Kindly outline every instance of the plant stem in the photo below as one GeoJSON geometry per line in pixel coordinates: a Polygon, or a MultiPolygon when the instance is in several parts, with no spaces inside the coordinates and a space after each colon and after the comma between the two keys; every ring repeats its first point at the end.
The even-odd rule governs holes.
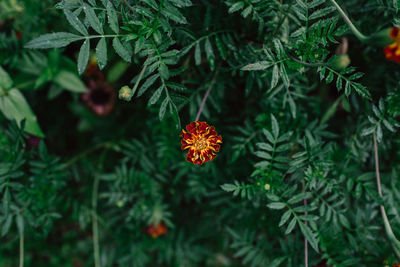
{"type": "MultiPolygon", "coordinates": [[[[308,267],[308,242],[305,236],[304,239],[304,259],[305,267],[308,267]]],[[[305,184],[304,179],[302,182],[303,192],[305,192],[305,184]]],[[[308,199],[304,198],[304,205],[306,208],[307,204],[307,200],[308,199]]],[[[306,215],[308,214],[306,210],[304,213],[304,215],[306,215]]],[[[308,223],[308,221],[305,221],[305,225],[309,224],[308,223]]]]}
{"type": "MultiPolygon", "coordinates": [[[[380,205],[381,214],[383,219],[386,232],[388,238],[391,242],[392,247],[398,259],[400,260],[400,242],[396,237],[393,232],[389,221],[386,214],[385,209],[383,205],[380,205]]],[[[374,147],[375,163],[375,167],[377,182],[378,192],[380,197],[382,198],[383,196],[382,192],[380,175],[379,166],[378,146],[377,145],[376,133],[375,132],[373,133],[374,147]]]]}
{"type": "Polygon", "coordinates": [[[19,244],[19,267],[23,267],[24,263],[24,233],[23,231],[20,235],[19,244]]]}
{"type": "Polygon", "coordinates": [[[135,91],[136,91],[139,84],[145,71],[147,67],[147,65],[144,65],[144,66],[141,71],[137,80],[132,90],[132,97],[135,93],[135,91]]]}
{"type": "Polygon", "coordinates": [[[98,189],[99,185],[99,176],[97,173],[94,178],[93,188],[92,197],[92,225],[93,239],[94,259],[95,267],[100,267],[100,260],[99,241],[98,224],[96,212],[97,208],[98,189]]]}
{"type": "Polygon", "coordinates": [[[64,169],[66,169],[79,160],[83,157],[101,148],[108,147],[115,143],[111,142],[113,141],[106,141],[108,142],[101,143],[82,152],[72,158],[71,160],[67,161],[65,165],[64,164],[64,169]]]}
{"type": "Polygon", "coordinates": [[[218,69],[217,69],[208,88],[202,100],[200,107],[196,116],[195,121],[198,121],[201,114],[205,105],[205,103],[211,91],[216,80],[217,75],[218,73],[218,69]]]}
{"type": "Polygon", "coordinates": [[[99,236],[98,222],[97,215],[97,208],[98,194],[99,184],[100,178],[99,180],[101,170],[103,166],[103,164],[107,150],[104,150],[100,156],[96,172],[95,172],[93,185],[92,192],[92,227],[93,241],[94,265],[96,267],[100,267],[100,257],[99,236]]]}
{"type": "Polygon", "coordinates": [[[331,2],[336,8],[342,17],[350,28],[354,35],[362,42],[364,42],[368,40],[368,37],[362,34],[354,25],[346,14],[342,9],[337,3],[335,0],[330,0],[331,2]]]}

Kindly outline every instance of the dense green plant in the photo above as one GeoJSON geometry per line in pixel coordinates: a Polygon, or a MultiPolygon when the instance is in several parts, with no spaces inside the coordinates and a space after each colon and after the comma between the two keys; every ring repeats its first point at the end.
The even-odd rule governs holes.
{"type": "Polygon", "coordinates": [[[0,215],[1,228],[0,266],[130,266],[382,266],[400,262],[400,202],[399,161],[400,69],[398,63],[385,59],[384,47],[394,43],[400,46],[400,37],[390,39],[389,28],[400,25],[400,0],[352,0],[337,2],[333,0],[198,0],[64,0],[60,1],[4,0],[0,4],[0,215]],[[191,121],[207,121],[222,137],[222,143],[216,159],[199,166],[186,161],[179,134],[191,121]],[[151,238],[149,229],[161,224],[168,232],[151,238]],[[93,88],[113,89],[90,99],[93,88]],[[99,107],[108,111],[99,114],[99,107]]]}

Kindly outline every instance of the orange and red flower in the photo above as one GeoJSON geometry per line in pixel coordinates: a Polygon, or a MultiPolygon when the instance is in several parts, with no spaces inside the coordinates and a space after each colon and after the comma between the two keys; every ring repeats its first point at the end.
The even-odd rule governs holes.
{"type": "Polygon", "coordinates": [[[182,138],[182,145],[181,150],[189,149],[186,160],[195,164],[202,164],[208,161],[213,160],[216,156],[215,152],[219,152],[220,147],[219,143],[222,143],[222,139],[221,136],[217,136],[217,132],[213,126],[209,126],[206,122],[195,121],[186,126],[186,130],[183,129],[180,135],[182,138]]]}
{"type": "Polygon", "coordinates": [[[400,63],[400,29],[397,27],[392,27],[392,29],[390,31],[390,36],[392,40],[393,38],[393,43],[389,45],[384,47],[384,51],[386,58],[386,59],[396,61],[394,62],[400,63]]]}
{"type": "Polygon", "coordinates": [[[165,223],[161,222],[156,226],[153,225],[155,224],[152,224],[146,228],[146,233],[152,237],[153,238],[157,238],[157,237],[168,233],[168,231],[166,227],[165,223]]]}

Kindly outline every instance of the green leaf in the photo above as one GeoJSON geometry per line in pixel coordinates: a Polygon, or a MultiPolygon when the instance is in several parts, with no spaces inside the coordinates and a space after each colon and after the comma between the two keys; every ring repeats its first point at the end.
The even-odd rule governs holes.
{"type": "Polygon", "coordinates": [[[52,33],[43,35],[37,38],[32,40],[29,42],[24,46],[25,48],[36,49],[58,48],[66,46],[72,42],[83,39],[85,38],[74,34],[73,34],[65,32],[59,32],[57,33],[52,33]]]}
{"type": "Polygon", "coordinates": [[[65,70],[62,70],[58,73],[57,73],[53,80],[55,84],[56,84],[65,89],[75,93],[83,93],[87,92],[87,88],[81,80],[77,75],[69,71],[65,70]]]}
{"type": "Polygon", "coordinates": [[[286,206],[285,203],[279,202],[272,202],[274,203],[270,203],[266,206],[272,209],[282,209],[286,206]]]}
{"type": "Polygon", "coordinates": [[[90,25],[95,31],[101,35],[105,34],[104,33],[101,22],[100,21],[96,15],[94,10],[92,7],[85,3],[83,3],[83,9],[86,15],[86,17],[90,25]]]}
{"type": "Polygon", "coordinates": [[[102,38],[101,38],[97,44],[96,49],[96,54],[99,68],[102,69],[107,65],[107,45],[104,37],[102,38]]]}
{"type": "Polygon", "coordinates": [[[297,221],[295,217],[293,218],[292,219],[288,225],[287,230],[286,228],[285,234],[287,235],[291,233],[295,226],[297,221]]]}
{"type": "Polygon", "coordinates": [[[201,54],[200,45],[198,42],[195,47],[195,63],[196,65],[200,65],[201,63],[201,54]]]}
{"type": "Polygon", "coordinates": [[[161,13],[169,19],[181,24],[186,24],[187,22],[186,18],[182,15],[178,9],[170,5],[168,7],[161,10],[161,13]]]}
{"type": "Polygon", "coordinates": [[[318,242],[314,235],[309,227],[302,222],[299,222],[300,228],[302,232],[306,238],[309,242],[313,249],[318,253],[318,242]]]}
{"type": "Polygon", "coordinates": [[[344,227],[348,229],[352,229],[351,228],[350,224],[347,218],[341,213],[339,215],[339,220],[344,227]]]}
{"type": "Polygon", "coordinates": [[[294,196],[290,199],[288,201],[289,204],[294,204],[302,200],[307,199],[311,197],[311,193],[309,192],[302,192],[304,193],[300,193],[294,196]]]}
{"type": "Polygon", "coordinates": [[[230,14],[235,12],[243,8],[244,6],[244,2],[242,1],[234,3],[230,8],[229,7],[228,13],[230,13],[230,14]]]}
{"type": "Polygon", "coordinates": [[[164,86],[160,86],[153,94],[149,101],[149,104],[152,105],[156,103],[160,97],[164,88],[164,86]]]}
{"type": "Polygon", "coordinates": [[[155,74],[153,75],[148,78],[147,79],[138,92],[137,96],[139,97],[144,94],[147,89],[156,81],[159,76],[158,74],[155,74]]]}
{"type": "Polygon", "coordinates": [[[158,69],[160,75],[162,79],[166,79],[165,80],[169,78],[169,71],[167,66],[165,65],[167,64],[161,63],[158,69]]]}
{"type": "Polygon", "coordinates": [[[283,63],[281,63],[280,66],[280,71],[281,77],[286,88],[289,88],[290,84],[290,81],[288,75],[286,71],[286,69],[283,63]]]}
{"type": "Polygon", "coordinates": [[[112,44],[117,54],[123,59],[128,62],[131,62],[131,56],[132,56],[130,51],[125,48],[117,37],[116,36],[113,40],[112,44]]]}
{"type": "Polygon", "coordinates": [[[11,215],[9,215],[5,221],[2,226],[1,236],[2,236],[6,235],[9,231],[11,227],[12,223],[12,220],[13,216],[11,215]]]}
{"type": "Polygon", "coordinates": [[[241,68],[241,70],[246,71],[264,70],[274,65],[272,62],[268,61],[260,61],[258,62],[254,62],[256,63],[249,64],[241,68]]]}
{"type": "Polygon", "coordinates": [[[36,136],[43,138],[45,137],[38,123],[35,115],[29,105],[20,91],[16,89],[11,89],[7,94],[0,97],[0,109],[6,118],[10,120],[15,120],[20,128],[21,126],[21,121],[25,119],[25,126],[24,130],[29,133],[36,136]]]}
{"type": "Polygon", "coordinates": [[[289,219],[291,214],[291,211],[289,210],[287,210],[282,216],[279,223],[279,227],[283,226],[289,219]]]}
{"type": "Polygon", "coordinates": [[[272,158],[270,154],[262,151],[258,151],[254,153],[255,155],[259,157],[264,159],[269,160],[272,158]]]}
{"type": "Polygon", "coordinates": [[[111,2],[112,1],[107,1],[107,11],[108,21],[111,29],[117,34],[119,33],[119,30],[118,17],[113,5],[111,2]]]}
{"type": "Polygon", "coordinates": [[[271,114],[271,120],[272,132],[276,140],[279,136],[279,126],[277,121],[273,114],[271,114]]]}
{"type": "Polygon", "coordinates": [[[78,65],[78,73],[81,74],[85,71],[89,58],[90,47],[90,43],[89,39],[86,39],[82,45],[79,52],[78,58],[78,62],[77,67],[78,65]]]}
{"type": "Polygon", "coordinates": [[[244,9],[241,14],[245,19],[252,11],[253,10],[251,5],[250,5],[244,9]]]}
{"type": "Polygon", "coordinates": [[[166,110],[168,102],[169,102],[168,99],[169,98],[165,98],[160,107],[159,113],[159,117],[160,121],[163,120],[166,110]]]}
{"type": "Polygon", "coordinates": [[[7,72],[0,66],[0,89],[6,90],[6,91],[12,87],[13,83],[12,79],[11,78],[7,72]]]}
{"type": "Polygon", "coordinates": [[[237,185],[233,184],[226,184],[228,183],[224,184],[220,186],[224,191],[231,192],[237,189],[238,187],[237,185]]]}
{"type": "Polygon", "coordinates": [[[274,151],[273,147],[270,145],[266,143],[258,143],[255,145],[261,149],[266,150],[272,152],[274,151]]]}
{"type": "Polygon", "coordinates": [[[336,8],[332,6],[324,8],[320,9],[319,9],[314,12],[309,16],[309,20],[313,19],[317,19],[326,16],[336,10],[336,8]]]}
{"type": "Polygon", "coordinates": [[[209,58],[214,57],[214,54],[212,46],[210,41],[208,37],[205,42],[205,50],[207,59],[211,59],[209,58]]]}
{"type": "Polygon", "coordinates": [[[88,33],[86,28],[84,25],[75,14],[67,9],[64,9],[64,13],[68,21],[77,31],[86,36],[88,35],[88,33]]]}
{"type": "Polygon", "coordinates": [[[278,65],[274,65],[272,73],[271,84],[271,88],[274,88],[277,84],[279,80],[279,70],[278,65]]]}

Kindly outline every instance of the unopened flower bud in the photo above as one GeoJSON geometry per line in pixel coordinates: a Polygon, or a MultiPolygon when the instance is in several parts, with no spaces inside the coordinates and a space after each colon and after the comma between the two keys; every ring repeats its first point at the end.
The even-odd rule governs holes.
{"type": "Polygon", "coordinates": [[[390,27],[392,28],[387,28],[373,34],[368,38],[368,43],[371,44],[382,47],[385,46],[387,46],[393,43],[393,31],[398,27],[390,27]]]}
{"type": "Polygon", "coordinates": [[[116,202],[116,206],[120,208],[124,206],[125,203],[121,200],[119,200],[116,202]]]}
{"type": "Polygon", "coordinates": [[[349,57],[346,53],[345,55],[336,55],[330,58],[329,63],[329,64],[333,69],[338,70],[342,70],[349,66],[350,62],[351,62],[349,57]]]}
{"type": "Polygon", "coordinates": [[[127,86],[123,86],[119,91],[119,98],[126,101],[130,101],[133,95],[133,93],[131,89],[127,86]]]}

